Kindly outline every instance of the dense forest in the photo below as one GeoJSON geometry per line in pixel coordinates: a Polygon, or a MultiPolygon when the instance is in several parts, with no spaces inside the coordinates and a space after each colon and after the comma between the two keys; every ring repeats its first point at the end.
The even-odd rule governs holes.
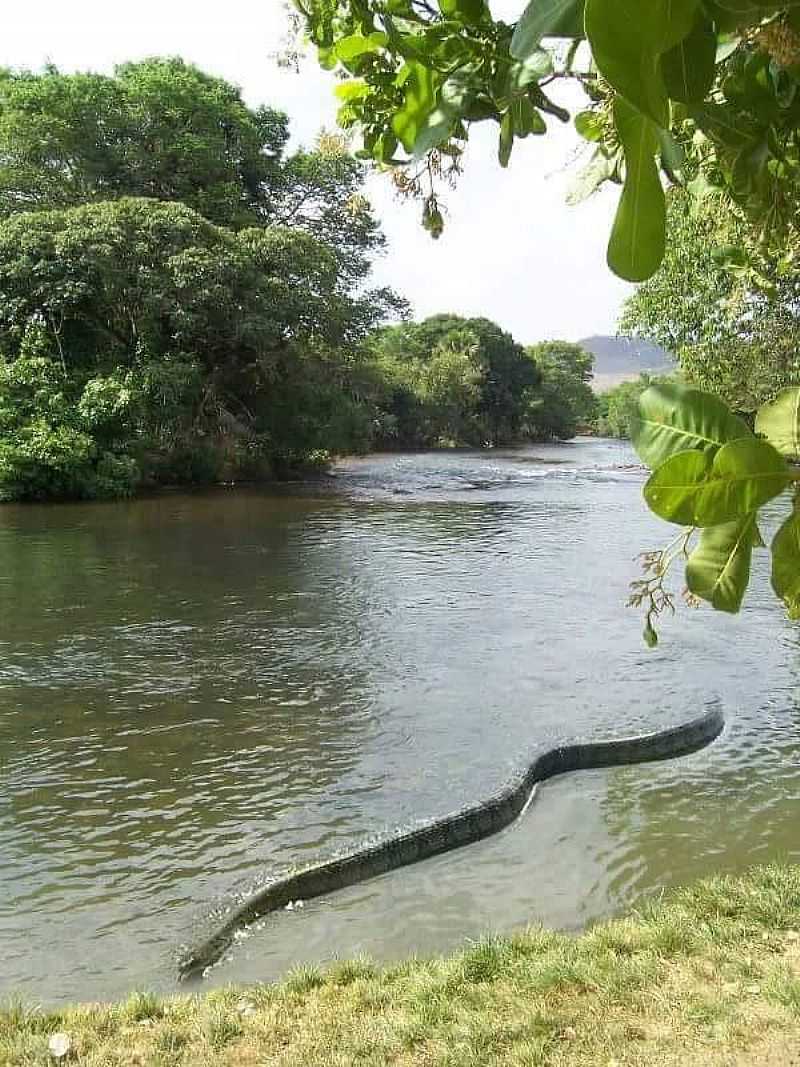
{"type": "Polygon", "coordinates": [[[592,416],[591,357],[576,346],[557,343],[526,349],[489,320],[443,315],[413,324],[404,300],[391,290],[369,288],[371,264],[386,244],[363,191],[364,171],[340,137],[322,134],[312,151],[288,151],[288,120],[274,109],[248,107],[235,87],[175,58],[120,65],[113,75],[0,72],[0,499],[85,498],[125,495],[149,486],[277,477],[326,463],[332,455],[373,449],[495,444],[569,437],[592,416]]]}

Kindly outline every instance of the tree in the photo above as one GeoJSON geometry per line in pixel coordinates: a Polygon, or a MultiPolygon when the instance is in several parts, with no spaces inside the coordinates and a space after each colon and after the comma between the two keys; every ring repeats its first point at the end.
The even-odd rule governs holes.
{"type": "Polygon", "coordinates": [[[254,225],[270,215],[271,191],[281,185],[281,160],[288,137],[287,117],[268,108],[248,109],[236,88],[176,58],[118,65],[113,77],[89,73],[63,74],[51,65],[41,74],[5,70],[0,73],[0,214],[70,206],[131,196],[182,202],[216,223],[229,226],[254,225]]]}
{"type": "Polygon", "coordinates": [[[660,271],[637,289],[626,303],[620,324],[621,331],[652,339],[676,354],[688,382],[719,396],[739,412],[752,413],[787,386],[800,383],[800,282],[794,270],[787,270],[779,260],[754,247],[751,230],[732,215],[718,197],[709,197],[698,203],[681,193],[669,196],[667,252],[660,271]]]}
{"type": "Polygon", "coordinates": [[[418,323],[402,324],[379,331],[372,345],[375,357],[392,388],[387,398],[389,421],[400,442],[414,445],[434,443],[439,440],[477,445],[509,443],[530,435],[530,412],[540,399],[541,373],[520,344],[493,322],[482,318],[467,319],[452,315],[437,315],[418,323]]]}
{"type": "Polygon", "coordinates": [[[638,379],[631,381],[623,381],[598,397],[596,428],[599,435],[624,439],[631,439],[634,425],[639,416],[639,402],[642,395],[653,383],[654,379],[647,374],[641,374],[638,379]]]}
{"type": "Polygon", "coordinates": [[[562,398],[576,423],[589,423],[596,413],[596,399],[590,385],[593,378],[594,356],[578,344],[561,341],[547,341],[531,346],[527,350],[541,371],[544,382],[556,396],[562,398]]]}
{"type": "Polygon", "coordinates": [[[370,258],[383,247],[384,239],[362,191],[363,165],[348,152],[342,137],[322,135],[315,149],[286,156],[288,121],[284,114],[266,107],[248,108],[238,88],[177,58],[156,58],[117,66],[113,76],[84,73],[64,74],[51,65],[41,74],[0,70],[0,217],[20,212],[68,207],[126,197],[143,197],[182,203],[218,225],[236,229],[268,225],[285,225],[306,231],[328,244],[338,257],[339,269],[354,284],[364,281],[370,270],[370,258]]]}
{"type": "Polygon", "coordinates": [[[310,234],[277,226],[234,232],[215,226],[184,205],[132,198],[62,210],[15,214],[0,225],[0,400],[3,433],[0,490],[5,496],[98,495],[128,491],[143,478],[189,480],[218,473],[223,463],[239,475],[257,467],[259,459],[279,466],[343,442],[330,432],[333,406],[356,415],[345,385],[348,355],[383,313],[368,297],[354,296],[339,273],[336,255],[310,234]],[[107,473],[115,459],[118,479],[107,473]]]}
{"type": "Polygon", "coordinates": [[[362,190],[364,170],[338,135],[321,135],[313,150],[286,155],[287,119],[271,108],[249,109],[237,88],[174,57],[122,64],[112,76],[0,71],[0,220],[0,392],[6,399],[2,492],[11,496],[92,495],[129,491],[143,480],[190,481],[287,469],[333,451],[365,448],[371,440],[374,411],[357,393],[364,339],[375,326],[405,307],[390,289],[367,289],[371,261],[384,239],[362,190]],[[112,454],[126,460],[116,480],[97,473],[112,454]],[[113,426],[98,422],[99,405],[114,408],[113,426]]]}
{"type": "MultiPolygon", "coordinates": [[[[494,17],[486,0],[311,0],[296,0],[299,17],[324,66],[339,71],[340,123],[361,131],[365,153],[383,165],[413,167],[405,188],[419,188],[422,174],[430,178],[459,165],[472,123],[493,122],[499,127],[498,162],[507,167],[516,138],[545,134],[549,115],[566,122],[570,114],[548,95],[557,79],[577,80],[588,93],[589,106],[574,118],[579,132],[596,149],[583,191],[609,179],[623,186],[608,248],[609,266],[623,278],[639,282],[653,275],[663,258],[666,241],[665,198],[660,173],[679,184],[691,176],[695,194],[719,187],[734,206],[773,235],[793,231],[798,217],[800,17],[795,3],[765,0],[658,0],[635,6],[624,0],[529,0],[513,25],[494,17]],[[586,40],[591,61],[587,65],[575,43],[586,40]],[[565,48],[544,47],[555,39],[568,42],[565,48]]],[[[433,184],[424,190],[423,222],[436,237],[444,223],[433,184]]]]}

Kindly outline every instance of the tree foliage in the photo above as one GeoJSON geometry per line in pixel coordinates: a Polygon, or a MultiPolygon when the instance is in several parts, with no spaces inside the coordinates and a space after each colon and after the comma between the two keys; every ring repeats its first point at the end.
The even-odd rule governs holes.
{"type": "MultiPolygon", "coordinates": [[[[228,447],[238,451],[229,465],[241,472],[261,459],[275,462],[340,444],[325,418],[315,419],[333,390],[331,369],[340,367],[343,351],[352,350],[383,309],[351,293],[339,275],[335,253],[305,231],[273,226],[236,232],[215,226],[182,204],[127,198],[64,210],[13,215],[0,226],[0,351],[5,375],[0,381],[6,435],[2,481],[7,495],[102,495],[113,486],[104,474],[92,487],[86,465],[108,465],[109,448],[134,460],[125,467],[123,490],[140,477],[174,477],[184,457],[216,454],[218,469],[228,447]],[[51,469],[65,462],[70,438],[81,473],[79,481],[57,480],[51,469]]],[[[347,394],[339,387],[343,407],[347,394]]]]}
{"type": "Polygon", "coordinates": [[[248,109],[235,87],[177,59],[156,59],[117,66],[114,76],[87,73],[63,74],[51,66],[40,74],[5,70],[0,75],[0,213],[7,215],[15,212],[76,206],[85,203],[134,196],[182,202],[218,225],[250,226],[272,216],[282,186],[281,160],[289,134],[286,116],[269,108],[248,109]]]}
{"type": "MultiPolygon", "coordinates": [[[[339,72],[340,123],[361,130],[365,155],[382,165],[401,166],[428,158],[430,174],[440,171],[442,158],[460,158],[473,123],[490,122],[497,124],[499,163],[508,166],[516,139],[544,133],[551,116],[564,121],[570,116],[549,94],[556,79],[577,80],[587,91],[590,105],[574,118],[579,132],[596,152],[583,183],[583,194],[609,179],[623,187],[609,243],[608,263],[622,278],[642,282],[657,270],[666,247],[666,210],[661,175],[674,184],[690,181],[696,196],[715,188],[770,236],[795,229],[798,205],[800,94],[800,15],[795,4],[769,0],[653,0],[645,4],[622,0],[528,0],[513,24],[496,17],[483,0],[295,0],[305,28],[322,64],[339,72]]],[[[434,234],[442,229],[435,188],[427,194],[423,219],[434,234]]]]}
{"type": "Polygon", "coordinates": [[[797,274],[780,259],[754,247],[751,230],[729,212],[718,198],[707,198],[698,205],[682,194],[669,198],[669,239],[664,265],[652,279],[637,288],[624,307],[619,329],[654,340],[676,354],[686,380],[719,396],[737,410],[751,413],[787,386],[800,382],[798,351],[800,340],[800,295],[797,274]]]}
{"type": "Polygon", "coordinates": [[[594,427],[600,436],[628,439],[632,436],[633,423],[639,417],[639,400],[643,393],[657,380],[644,372],[636,380],[623,381],[600,395],[597,399],[597,415],[594,427]]]}
{"type": "Polygon", "coordinates": [[[381,330],[372,343],[377,368],[388,386],[381,401],[383,431],[401,445],[416,447],[434,444],[501,444],[551,435],[540,418],[542,373],[521,345],[494,323],[483,318],[467,319],[452,315],[438,315],[418,323],[407,323],[381,330]]]}
{"type": "Polygon", "coordinates": [[[563,341],[547,341],[528,347],[528,353],[535,361],[549,390],[565,402],[577,424],[589,424],[596,415],[597,400],[591,386],[593,377],[594,355],[579,345],[563,341]]]}
{"type": "Polygon", "coordinates": [[[340,271],[353,283],[362,282],[370,270],[370,258],[384,247],[384,239],[362,191],[363,168],[338,137],[323,134],[314,150],[285,154],[289,135],[287,116],[268,107],[248,108],[238,88],[177,58],[158,58],[118,65],[113,76],[85,73],[65,74],[50,66],[41,74],[0,70],[0,217],[19,212],[68,207],[126,197],[143,197],[182,203],[217,225],[235,229],[282,224],[311,233],[336,252],[340,271]]]}

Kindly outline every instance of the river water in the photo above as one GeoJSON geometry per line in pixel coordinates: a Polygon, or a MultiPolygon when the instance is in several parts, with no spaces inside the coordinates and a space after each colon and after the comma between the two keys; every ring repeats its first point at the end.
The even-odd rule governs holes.
{"type": "Polygon", "coordinates": [[[773,858],[800,859],[800,726],[798,629],[784,620],[767,587],[767,553],[761,552],[747,608],[737,619],[682,608],[655,652],[642,646],[640,613],[624,608],[637,552],[666,543],[671,531],[644,511],[634,453],[623,443],[585,440],[558,447],[375,457],[347,461],[319,485],[162,496],[128,503],[0,508],[0,992],[49,1003],[120,996],[134,988],[172,989],[176,949],[209,928],[209,915],[274,869],[319,857],[399,824],[442,814],[495,788],[542,738],[652,730],[696,715],[708,701],[720,700],[730,725],[711,749],[671,763],[574,774],[545,785],[523,821],[494,838],[266,919],[209,977],[209,984],[277,978],[295,966],[363,952],[381,960],[451,950],[490,931],[507,931],[535,920],[573,930],[675,884],[773,858]]]}

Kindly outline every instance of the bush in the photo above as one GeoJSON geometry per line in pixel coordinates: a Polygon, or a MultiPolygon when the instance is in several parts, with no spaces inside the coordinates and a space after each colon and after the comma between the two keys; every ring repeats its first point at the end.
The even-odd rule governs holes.
{"type": "Polygon", "coordinates": [[[126,453],[127,435],[134,404],[132,394],[119,381],[92,378],[87,381],[68,380],[59,361],[34,353],[43,348],[41,332],[35,327],[27,332],[22,354],[17,360],[0,362],[0,499],[97,498],[131,494],[139,481],[138,463],[126,453]]]}

